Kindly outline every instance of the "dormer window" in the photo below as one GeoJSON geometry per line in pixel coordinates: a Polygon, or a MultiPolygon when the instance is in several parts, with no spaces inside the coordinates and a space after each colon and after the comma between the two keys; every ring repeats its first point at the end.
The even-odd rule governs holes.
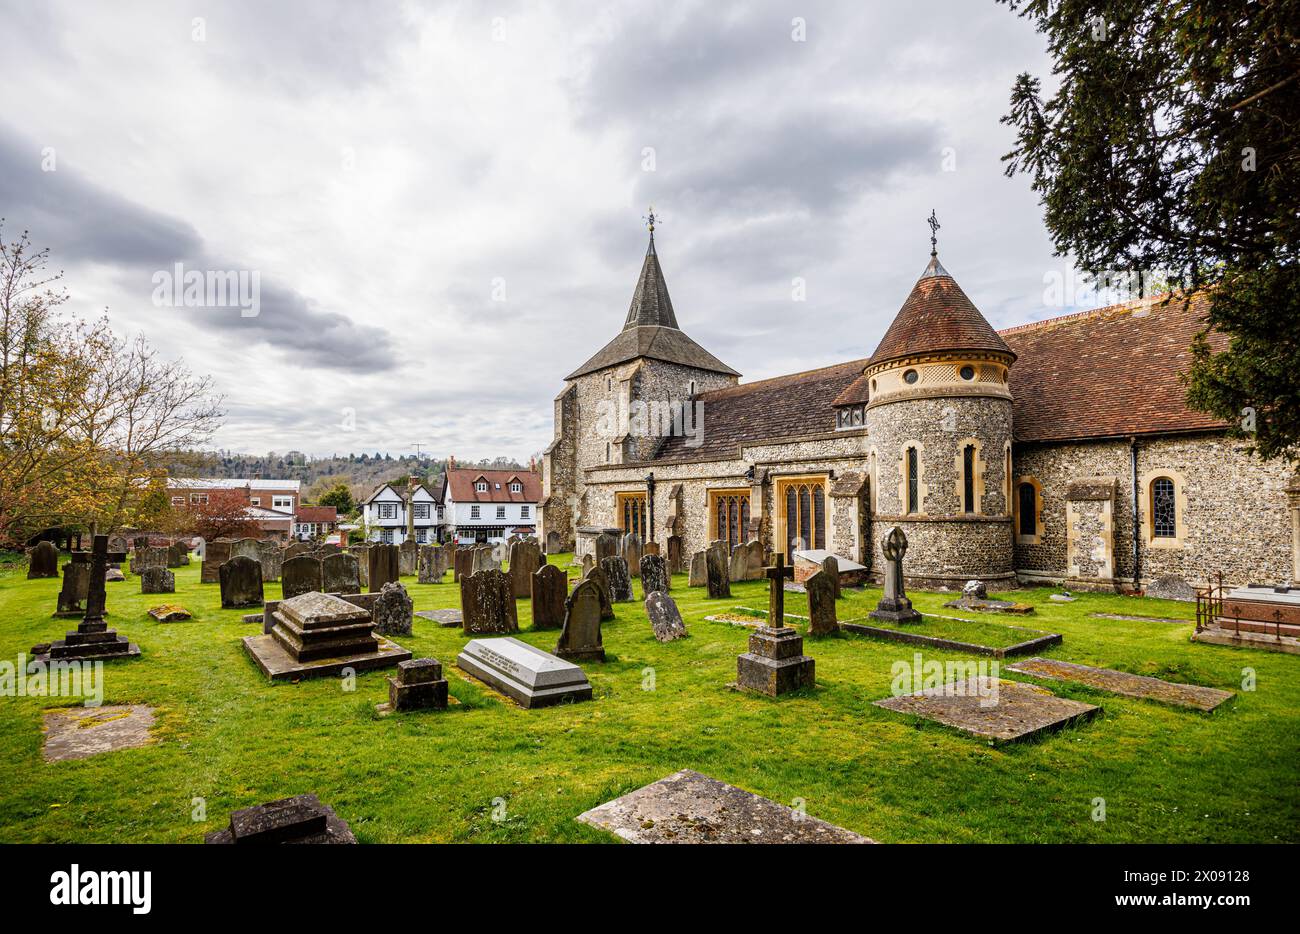
{"type": "Polygon", "coordinates": [[[509,488],[512,493],[522,493],[522,484],[516,481],[511,483],[509,488]]]}
{"type": "Polygon", "coordinates": [[[475,490],[480,493],[484,493],[488,491],[488,485],[486,481],[477,481],[475,485],[475,490]]]}

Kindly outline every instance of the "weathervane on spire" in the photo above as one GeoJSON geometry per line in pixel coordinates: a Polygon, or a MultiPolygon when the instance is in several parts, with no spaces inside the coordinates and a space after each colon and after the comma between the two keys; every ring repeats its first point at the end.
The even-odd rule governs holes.
{"type": "Polygon", "coordinates": [[[647,223],[651,237],[653,237],[653,235],[657,218],[653,210],[653,204],[649,208],[649,215],[643,216],[643,220],[647,223]]]}
{"type": "Polygon", "coordinates": [[[937,219],[935,210],[932,208],[932,212],[927,221],[931,229],[931,241],[932,247],[931,256],[937,256],[937,230],[941,228],[937,219]]]}

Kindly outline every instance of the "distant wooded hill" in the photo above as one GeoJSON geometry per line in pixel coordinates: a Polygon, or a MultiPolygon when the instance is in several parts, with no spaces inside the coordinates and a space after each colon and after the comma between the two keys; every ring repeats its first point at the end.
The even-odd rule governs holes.
{"type": "MultiPolygon", "coordinates": [[[[170,475],[180,477],[248,478],[256,477],[297,480],[301,482],[304,502],[313,503],[326,491],[341,483],[347,484],[355,499],[360,500],[382,483],[405,483],[408,476],[418,476],[426,484],[440,483],[446,469],[446,460],[412,455],[352,454],[313,459],[297,451],[253,455],[216,451],[191,454],[178,458],[169,468],[170,475]]],[[[457,467],[479,467],[487,469],[523,469],[524,465],[503,457],[474,461],[456,460],[457,467]]]]}

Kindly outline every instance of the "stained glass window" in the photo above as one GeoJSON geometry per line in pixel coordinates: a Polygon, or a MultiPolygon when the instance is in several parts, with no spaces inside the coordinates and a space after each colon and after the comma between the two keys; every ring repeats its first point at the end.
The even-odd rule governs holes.
{"type": "Polygon", "coordinates": [[[975,463],[975,446],[966,444],[963,451],[963,479],[964,511],[968,513],[975,513],[975,487],[974,483],[975,463]]]}
{"type": "Polygon", "coordinates": [[[823,479],[785,481],[779,488],[778,496],[784,499],[785,532],[787,555],[795,550],[795,539],[800,540],[806,549],[824,549],[826,545],[826,516],[825,483],[823,479]]]}
{"type": "Polygon", "coordinates": [[[1158,477],[1151,483],[1153,536],[1158,537],[1173,538],[1177,535],[1176,522],[1175,489],[1173,481],[1165,477],[1158,477]]]}
{"type": "Polygon", "coordinates": [[[716,491],[711,493],[715,526],[715,538],[727,542],[729,549],[744,542],[748,530],[750,515],[749,503],[750,497],[748,492],[737,491],[733,492],[716,491]]]}
{"type": "Polygon", "coordinates": [[[620,509],[620,527],[624,533],[636,533],[644,539],[647,535],[646,524],[646,499],[645,494],[631,493],[620,493],[618,497],[620,509]]]}
{"type": "Polygon", "coordinates": [[[918,454],[916,447],[908,447],[907,452],[907,513],[914,513],[918,511],[919,503],[918,454]]]}

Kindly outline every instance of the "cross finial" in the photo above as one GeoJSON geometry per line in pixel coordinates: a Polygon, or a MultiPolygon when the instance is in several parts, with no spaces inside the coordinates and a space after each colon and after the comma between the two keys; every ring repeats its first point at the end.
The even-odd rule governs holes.
{"type": "Polygon", "coordinates": [[[932,247],[931,256],[937,256],[937,230],[941,228],[937,218],[936,213],[933,208],[931,214],[927,221],[931,229],[931,241],[932,247]]]}

